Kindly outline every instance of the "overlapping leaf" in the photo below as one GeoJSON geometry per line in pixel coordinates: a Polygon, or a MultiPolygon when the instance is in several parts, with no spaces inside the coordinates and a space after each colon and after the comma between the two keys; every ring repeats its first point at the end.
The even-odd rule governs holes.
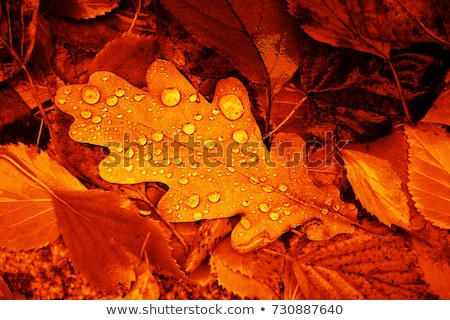
{"type": "Polygon", "coordinates": [[[428,293],[428,285],[424,282],[422,273],[416,264],[416,260],[404,243],[404,238],[390,236],[380,236],[364,232],[360,230],[351,235],[340,235],[327,242],[311,242],[297,254],[291,253],[292,267],[302,292],[307,299],[424,299],[428,293]]]}
{"type": "Polygon", "coordinates": [[[410,147],[408,152],[409,158],[409,163],[408,167],[409,179],[408,187],[418,210],[425,218],[430,221],[436,226],[443,228],[450,228],[450,214],[448,209],[450,205],[450,138],[448,133],[438,125],[428,124],[420,124],[415,127],[408,126],[405,130],[410,147]]]}
{"type": "Polygon", "coordinates": [[[369,212],[378,217],[379,220],[389,226],[394,224],[408,229],[410,216],[407,195],[403,192],[401,187],[402,181],[393,167],[388,161],[369,154],[357,151],[347,149],[342,151],[347,167],[347,177],[352,186],[356,196],[361,202],[361,203],[369,212]]]}
{"type": "Polygon", "coordinates": [[[86,19],[104,15],[109,12],[113,9],[118,7],[119,0],[59,0],[55,1],[52,1],[49,12],[56,15],[68,17],[78,19],[86,19]]]}
{"type": "Polygon", "coordinates": [[[217,277],[219,284],[242,297],[265,299],[275,299],[280,297],[280,292],[284,263],[283,258],[280,254],[284,253],[284,246],[279,242],[275,242],[268,247],[269,250],[274,250],[277,254],[273,256],[270,252],[258,251],[247,253],[239,253],[233,250],[229,238],[225,238],[214,250],[210,259],[210,263],[212,271],[217,277]]]}
{"type": "Polygon", "coordinates": [[[23,144],[16,146],[12,145],[0,148],[0,170],[2,177],[0,185],[0,201],[2,208],[0,215],[0,238],[1,246],[14,250],[25,250],[33,248],[38,248],[56,239],[60,234],[57,224],[51,199],[52,199],[51,188],[59,190],[85,190],[84,186],[65,169],[50,158],[47,153],[37,154],[37,149],[27,149],[23,144]]]}
{"type": "Polygon", "coordinates": [[[100,174],[105,180],[115,183],[129,184],[150,181],[158,181],[169,185],[169,190],[158,203],[158,207],[169,221],[177,222],[228,217],[241,213],[245,215],[231,233],[233,246],[242,251],[250,251],[267,245],[289,229],[311,221],[319,221],[329,235],[352,231],[356,208],[341,201],[338,190],[333,186],[317,188],[311,180],[301,162],[301,154],[292,152],[294,147],[303,148],[286,142],[280,150],[269,153],[261,140],[259,129],[250,112],[250,102],[243,84],[231,77],[218,83],[212,104],[207,102],[169,62],[157,61],[150,66],[147,76],[148,93],[133,87],[123,79],[110,72],[100,72],[92,74],[88,84],[66,86],[59,89],[55,99],[57,107],[75,117],[69,133],[74,140],[109,147],[111,152],[108,158],[99,165],[100,174]]]}

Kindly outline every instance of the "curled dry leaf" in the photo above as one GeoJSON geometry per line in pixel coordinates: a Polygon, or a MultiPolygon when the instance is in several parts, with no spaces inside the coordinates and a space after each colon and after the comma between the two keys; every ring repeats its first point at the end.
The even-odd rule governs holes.
{"type": "Polygon", "coordinates": [[[347,177],[354,190],[356,197],[367,210],[378,218],[380,221],[389,226],[393,224],[409,229],[410,215],[407,195],[403,192],[401,187],[402,181],[389,161],[362,152],[346,149],[342,152],[347,168],[347,177]]]}
{"type": "Polygon", "coordinates": [[[104,15],[109,12],[118,7],[119,0],[57,0],[51,2],[51,6],[47,11],[55,15],[68,17],[78,19],[86,19],[93,18],[104,15]]]}
{"type": "Polygon", "coordinates": [[[284,265],[284,257],[280,254],[284,253],[284,246],[279,242],[275,242],[267,247],[268,251],[255,251],[250,253],[239,253],[234,250],[231,245],[230,238],[226,238],[218,244],[212,253],[210,258],[211,272],[216,275],[220,285],[242,297],[265,299],[273,299],[280,298],[280,290],[282,282],[282,277],[284,265]],[[272,250],[278,254],[272,254],[269,251],[272,250]]]}
{"type": "Polygon", "coordinates": [[[77,180],[63,167],[50,158],[46,152],[37,153],[37,148],[27,148],[23,144],[0,147],[0,170],[2,178],[0,185],[0,201],[2,208],[0,215],[0,246],[13,250],[26,250],[34,248],[39,248],[53,241],[60,235],[52,203],[52,189],[63,190],[85,190],[84,186],[77,180]]]}
{"type": "Polygon", "coordinates": [[[287,141],[277,150],[268,151],[263,143],[260,131],[250,111],[250,102],[244,85],[234,77],[219,81],[212,103],[207,102],[169,62],[155,61],[147,72],[148,92],[137,89],[121,78],[111,72],[98,72],[91,75],[88,85],[68,85],[59,89],[55,99],[57,107],[75,117],[69,133],[73,140],[110,147],[110,154],[99,166],[100,176],[111,183],[131,184],[149,181],[159,181],[169,186],[169,190],[158,203],[158,208],[171,222],[183,222],[222,218],[243,214],[243,218],[234,228],[232,235],[233,246],[243,252],[258,249],[276,240],[281,235],[292,228],[310,221],[319,221],[332,234],[352,232],[357,211],[354,205],[342,202],[336,187],[330,186],[319,188],[314,185],[302,163],[300,151],[303,147],[287,141]]]}
{"type": "Polygon", "coordinates": [[[431,221],[435,226],[448,229],[450,228],[450,213],[448,209],[450,205],[450,140],[449,133],[438,125],[430,124],[420,124],[416,127],[408,126],[405,129],[408,140],[409,147],[409,163],[408,167],[409,179],[408,187],[414,201],[416,207],[426,220],[431,221]]]}
{"type": "Polygon", "coordinates": [[[404,238],[392,236],[379,236],[359,230],[351,235],[340,235],[326,242],[311,242],[297,254],[295,247],[290,253],[289,259],[292,259],[292,267],[300,288],[306,299],[422,299],[430,295],[428,286],[423,279],[422,273],[416,264],[416,260],[404,243],[404,238]]]}
{"type": "Polygon", "coordinates": [[[7,0],[2,2],[0,9],[0,82],[4,81],[14,76],[29,60],[35,44],[38,15],[39,0],[35,0],[15,1],[7,0]]]}

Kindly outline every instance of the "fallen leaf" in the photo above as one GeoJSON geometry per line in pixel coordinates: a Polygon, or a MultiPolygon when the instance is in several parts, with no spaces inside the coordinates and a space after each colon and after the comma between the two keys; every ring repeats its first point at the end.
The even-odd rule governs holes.
{"type": "Polygon", "coordinates": [[[117,293],[121,288],[127,290],[135,279],[134,269],[142,258],[142,252],[146,252],[150,263],[163,271],[180,275],[180,271],[170,254],[167,237],[156,221],[139,218],[137,208],[125,197],[112,192],[108,192],[97,190],[89,190],[82,192],[56,192],[53,201],[57,218],[65,243],[69,250],[71,262],[87,281],[103,292],[117,293]]]}
{"type": "Polygon", "coordinates": [[[439,95],[434,101],[430,109],[425,116],[421,121],[422,122],[431,123],[435,123],[450,126],[450,108],[448,108],[450,101],[450,85],[446,85],[439,95]]]}
{"type": "Polygon", "coordinates": [[[279,242],[275,242],[266,248],[269,250],[274,250],[276,254],[265,251],[256,251],[249,253],[239,253],[234,250],[231,245],[230,238],[226,238],[217,245],[213,251],[210,259],[211,273],[216,275],[220,285],[242,297],[255,298],[269,300],[280,298],[280,290],[282,282],[284,259],[280,254],[284,252],[284,246],[279,242]]]}
{"type": "Polygon", "coordinates": [[[29,60],[35,44],[36,39],[36,35],[39,0],[25,0],[20,2],[7,0],[3,2],[0,11],[0,83],[14,76],[29,60]]]}
{"type": "Polygon", "coordinates": [[[188,31],[201,42],[227,56],[241,73],[251,81],[260,84],[269,84],[272,94],[276,94],[281,88],[292,76],[297,69],[299,60],[297,28],[294,20],[288,13],[284,3],[275,0],[265,1],[258,0],[251,2],[215,0],[211,1],[195,1],[187,0],[181,1],[165,0],[161,2],[166,9],[173,14],[188,31]],[[239,42],[239,46],[234,45],[239,42]]]}
{"type": "Polygon", "coordinates": [[[393,167],[388,161],[369,154],[344,148],[342,152],[347,168],[347,177],[354,190],[356,197],[369,212],[374,215],[383,223],[390,227],[393,224],[409,229],[409,223],[410,215],[407,195],[402,191],[401,187],[402,181],[398,174],[393,167]]]}
{"type": "Polygon", "coordinates": [[[13,296],[10,291],[8,286],[4,280],[3,277],[0,277],[0,299],[3,300],[13,300],[14,297],[13,296]]]}
{"type": "Polygon", "coordinates": [[[3,178],[0,184],[0,201],[2,208],[0,215],[0,245],[11,250],[26,250],[34,248],[39,248],[53,241],[60,235],[52,203],[52,189],[65,190],[85,190],[84,186],[77,180],[63,167],[50,158],[46,152],[37,153],[37,148],[27,148],[23,144],[0,147],[0,171],[3,178]]]}
{"type": "Polygon", "coordinates": [[[404,128],[408,139],[409,149],[409,163],[408,167],[409,179],[408,187],[414,201],[416,207],[426,220],[430,221],[437,227],[450,229],[450,214],[448,209],[450,205],[450,144],[449,133],[438,125],[433,124],[419,123],[416,127],[408,126],[404,128]]]}
{"type": "Polygon", "coordinates": [[[415,258],[405,244],[404,238],[390,235],[382,236],[367,233],[361,230],[357,230],[351,235],[339,235],[331,240],[324,242],[311,242],[297,254],[295,248],[291,251],[292,266],[300,287],[306,299],[331,299],[336,300],[359,299],[423,299],[430,295],[421,271],[417,266],[415,258]]]}
{"type": "Polygon", "coordinates": [[[217,85],[213,103],[208,103],[170,63],[156,60],[150,67],[147,74],[148,92],[137,89],[115,74],[108,72],[97,72],[90,76],[89,84],[65,86],[59,89],[55,99],[56,104],[61,110],[74,116],[75,120],[68,133],[76,141],[108,147],[111,153],[99,166],[101,178],[113,183],[131,184],[149,181],[159,181],[169,186],[169,190],[158,203],[158,208],[171,222],[182,222],[222,218],[243,214],[243,218],[234,228],[232,235],[233,246],[243,252],[260,248],[274,241],[285,232],[307,222],[319,220],[333,234],[353,232],[356,210],[355,205],[342,202],[336,187],[330,186],[318,188],[314,185],[301,161],[302,146],[295,146],[293,142],[286,141],[270,153],[262,142],[260,131],[250,111],[250,103],[246,89],[241,82],[234,78],[222,79],[217,85]]]}
{"type": "Polygon", "coordinates": [[[85,19],[94,18],[98,16],[102,16],[109,12],[118,7],[119,0],[57,0],[51,2],[51,6],[48,8],[48,12],[58,16],[62,16],[77,19],[85,19]]]}
{"type": "Polygon", "coordinates": [[[129,293],[125,297],[126,300],[157,300],[160,296],[160,294],[158,282],[152,273],[148,265],[144,265],[137,268],[140,269],[144,269],[142,273],[138,274],[136,281],[133,282],[129,293]]]}

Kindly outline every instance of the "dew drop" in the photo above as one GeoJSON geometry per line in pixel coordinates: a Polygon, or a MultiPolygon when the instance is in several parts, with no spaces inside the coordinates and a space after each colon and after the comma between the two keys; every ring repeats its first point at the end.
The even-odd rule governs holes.
{"type": "Polygon", "coordinates": [[[270,205],[266,203],[262,203],[259,205],[259,209],[261,212],[265,212],[264,213],[269,211],[270,209],[270,205]]]}
{"type": "Polygon", "coordinates": [[[324,200],[324,204],[327,205],[332,205],[333,201],[333,199],[332,198],[328,198],[324,200]]]}
{"type": "Polygon", "coordinates": [[[245,200],[245,201],[242,202],[242,206],[247,207],[249,206],[249,202],[245,200]]]}
{"type": "Polygon", "coordinates": [[[181,99],[181,95],[179,90],[175,88],[167,88],[162,91],[161,96],[161,100],[163,104],[169,107],[172,107],[178,104],[181,99]]]}
{"type": "Polygon", "coordinates": [[[145,96],[146,95],[140,94],[136,94],[133,99],[138,102],[140,102],[145,96]]]}
{"type": "Polygon", "coordinates": [[[276,212],[272,212],[269,214],[269,218],[274,221],[278,220],[280,218],[280,214],[276,212]]]}
{"type": "Polygon", "coordinates": [[[286,209],[283,211],[284,215],[288,215],[287,216],[291,214],[291,211],[288,209],[286,209]]]}
{"type": "Polygon", "coordinates": [[[129,165],[129,166],[123,168],[128,172],[131,172],[133,169],[133,165],[129,165]]]}
{"type": "Polygon", "coordinates": [[[248,141],[248,135],[246,131],[242,129],[238,129],[240,130],[235,130],[233,133],[233,139],[237,142],[241,144],[242,144],[248,141]]]}
{"type": "Polygon", "coordinates": [[[203,216],[204,215],[200,212],[198,211],[193,214],[193,218],[196,220],[201,220],[203,216]]]}
{"type": "Polygon", "coordinates": [[[321,208],[320,210],[322,214],[327,215],[329,212],[330,211],[326,208],[321,208]]]}
{"type": "Polygon", "coordinates": [[[68,88],[67,88],[65,89],[64,90],[64,94],[69,95],[71,92],[72,91],[68,88]]]}
{"type": "Polygon", "coordinates": [[[288,186],[284,184],[280,184],[278,187],[279,191],[284,192],[286,192],[288,190],[288,186]]]}
{"type": "Polygon", "coordinates": [[[144,146],[147,142],[147,140],[145,136],[141,136],[143,137],[138,138],[137,143],[142,146],[144,146]]]}
{"type": "Polygon", "coordinates": [[[157,142],[162,141],[162,140],[164,136],[162,132],[158,131],[156,133],[155,131],[152,135],[153,140],[157,142]]]}
{"type": "Polygon", "coordinates": [[[62,105],[66,103],[66,100],[61,98],[62,99],[58,99],[58,103],[62,105]]]}
{"type": "Polygon", "coordinates": [[[168,178],[171,178],[172,176],[172,172],[171,174],[170,172],[166,174],[167,179],[168,178]]]}
{"type": "Polygon", "coordinates": [[[215,141],[211,140],[206,140],[204,143],[204,148],[209,149],[207,150],[213,149],[216,145],[215,141]]]}
{"type": "Polygon", "coordinates": [[[220,113],[219,109],[216,109],[216,108],[212,110],[212,114],[216,116],[220,114],[220,113]]]}
{"type": "Polygon", "coordinates": [[[130,148],[129,148],[125,150],[124,153],[124,157],[128,159],[131,159],[134,155],[134,150],[130,148]]]}
{"type": "Polygon", "coordinates": [[[202,114],[196,114],[194,117],[194,119],[198,121],[202,120],[203,116],[202,114]]]}
{"type": "Polygon", "coordinates": [[[97,87],[96,87],[92,85],[86,85],[82,88],[82,92],[81,93],[83,101],[89,104],[94,104],[98,102],[100,98],[100,92],[97,87]]]}
{"type": "Polygon", "coordinates": [[[152,157],[151,153],[148,153],[144,155],[144,160],[149,161],[153,158],[152,157]]]}
{"type": "Polygon", "coordinates": [[[251,222],[247,219],[246,218],[242,218],[240,221],[240,223],[243,227],[244,229],[249,230],[252,226],[251,222]]]}
{"type": "Polygon", "coordinates": [[[259,183],[259,179],[255,177],[252,176],[250,177],[249,178],[250,183],[254,184],[258,184],[259,183]]]}
{"type": "Polygon", "coordinates": [[[176,157],[173,159],[173,163],[176,165],[180,165],[182,162],[182,158],[180,157],[176,157]]]}
{"type": "Polygon", "coordinates": [[[122,119],[123,118],[123,114],[119,113],[115,116],[119,119],[122,119]]]}
{"type": "Polygon", "coordinates": [[[220,194],[217,192],[213,192],[208,195],[208,200],[213,203],[217,203],[220,199],[220,194]]]}
{"type": "Polygon", "coordinates": [[[194,194],[194,195],[189,196],[186,203],[190,208],[195,208],[199,205],[200,201],[200,196],[198,194],[194,194]]]}
{"type": "Polygon", "coordinates": [[[97,115],[93,117],[92,117],[91,121],[95,124],[97,124],[101,122],[102,121],[102,117],[98,115],[97,115]]]}
{"type": "Polygon", "coordinates": [[[236,95],[229,94],[224,96],[220,98],[219,103],[219,105],[220,109],[226,118],[233,121],[238,119],[243,115],[244,111],[245,111],[241,101],[236,95]]]}
{"type": "Polygon", "coordinates": [[[117,104],[118,100],[117,96],[113,95],[106,97],[106,104],[111,107],[115,106],[117,104]]]}
{"type": "Polygon", "coordinates": [[[189,178],[183,177],[178,180],[181,185],[184,185],[188,184],[189,180],[187,179],[189,178]]]}
{"type": "Polygon", "coordinates": [[[195,132],[196,128],[194,124],[190,123],[186,123],[183,127],[183,131],[184,133],[189,135],[195,132]]]}
{"type": "Polygon", "coordinates": [[[115,92],[115,95],[118,97],[123,97],[125,94],[125,90],[121,88],[117,88],[115,92]]]}
{"type": "Polygon", "coordinates": [[[86,110],[82,110],[80,113],[81,117],[85,119],[87,119],[91,118],[92,114],[93,113],[89,110],[85,109],[86,110]]]}
{"type": "Polygon", "coordinates": [[[339,211],[340,210],[340,206],[336,204],[333,208],[335,211],[339,211]]]}
{"type": "Polygon", "coordinates": [[[274,189],[273,187],[269,185],[266,185],[262,187],[263,191],[264,191],[268,193],[272,192],[274,189]]]}

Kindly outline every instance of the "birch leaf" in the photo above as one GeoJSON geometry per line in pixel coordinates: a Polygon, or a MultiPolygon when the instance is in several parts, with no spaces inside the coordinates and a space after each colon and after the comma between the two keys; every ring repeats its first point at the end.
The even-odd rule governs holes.
{"type": "Polygon", "coordinates": [[[0,147],[0,173],[2,177],[0,184],[0,201],[2,208],[0,215],[0,242],[2,247],[6,247],[11,250],[27,250],[33,248],[39,248],[53,241],[60,235],[51,199],[51,188],[62,190],[85,190],[83,185],[77,180],[63,167],[51,159],[46,152],[37,153],[37,148],[27,148],[23,144],[0,147]]]}
{"type": "Polygon", "coordinates": [[[340,235],[326,242],[311,242],[297,254],[291,255],[293,269],[303,293],[307,299],[332,299],[336,300],[351,299],[424,299],[428,294],[428,285],[424,282],[422,272],[417,266],[415,258],[404,244],[404,238],[389,235],[382,237],[359,230],[351,235],[340,235]]]}
{"type": "MultiPolygon", "coordinates": [[[[268,252],[258,251],[247,253],[239,253],[233,249],[229,238],[226,238],[217,245],[210,258],[211,272],[217,275],[219,284],[242,297],[254,298],[270,300],[279,298],[284,264],[284,260],[281,255],[272,255],[268,252]]],[[[274,242],[268,248],[280,253],[284,252],[284,248],[282,244],[278,242],[274,242]]]]}
{"type": "Polygon", "coordinates": [[[224,79],[218,83],[212,104],[196,93],[195,88],[168,62],[156,61],[149,68],[147,75],[148,91],[139,90],[115,74],[108,72],[98,72],[91,75],[88,84],[64,86],[58,90],[55,100],[57,107],[76,118],[68,133],[76,141],[109,147],[110,155],[98,165],[101,177],[111,183],[131,184],[149,181],[162,182],[169,186],[169,190],[158,203],[158,208],[171,222],[183,222],[222,218],[243,214],[243,218],[234,228],[232,235],[233,246],[243,252],[260,248],[274,241],[282,234],[294,227],[313,221],[320,221],[329,235],[353,231],[356,212],[355,205],[342,202],[336,187],[315,187],[301,161],[300,147],[286,141],[281,151],[269,152],[263,143],[260,131],[251,113],[248,94],[243,84],[235,78],[224,79]]]}
{"type": "Polygon", "coordinates": [[[414,201],[416,207],[426,220],[430,221],[437,227],[450,229],[450,214],[448,209],[450,205],[450,138],[448,133],[438,125],[428,124],[420,124],[416,127],[406,126],[405,131],[408,139],[409,149],[409,163],[408,167],[409,179],[408,187],[414,201]]]}
{"type": "Polygon", "coordinates": [[[356,196],[364,207],[386,225],[390,226],[394,224],[408,229],[410,216],[407,197],[401,188],[402,181],[395,170],[389,162],[383,159],[361,152],[347,149],[342,151],[347,168],[347,177],[354,190],[356,196]]]}

